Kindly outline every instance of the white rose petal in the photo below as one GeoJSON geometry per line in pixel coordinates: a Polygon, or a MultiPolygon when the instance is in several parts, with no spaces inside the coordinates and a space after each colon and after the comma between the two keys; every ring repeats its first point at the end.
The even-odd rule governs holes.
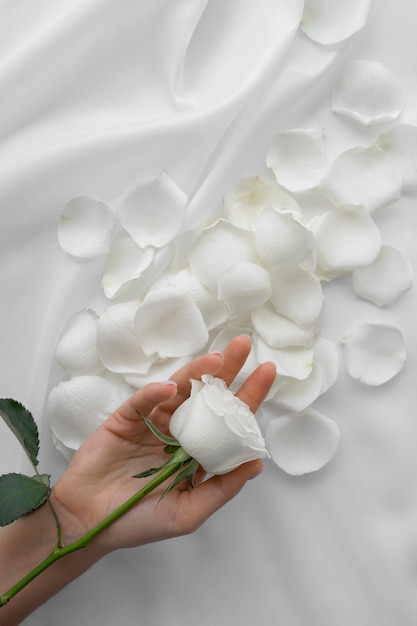
{"type": "Polygon", "coordinates": [[[268,361],[272,361],[276,365],[278,375],[292,377],[303,381],[311,373],[313,365],[314,352],[312,347],[308,348],[299,347],[276,349],[270,346],[257,335],[254,340],[257,361],[260,363],[268,361]]]}
{"type": "Polygon", "coordinates": [[[101,359],[106,368],[113,372],[122,374],[133,373],[146,374],[151,366],[152,360],[144,354],[135,328],[134,321],[139,302],[135,300],[121,303],[108,307],[100,317],[98,323],[97,348],[101,359]]]}
{"type": "Polygon", "coordinates": [[[382,245],[380,231],[366,209],[360,206],[346,206],[333,209],[323,214],[314,224],[313,231],[316,242],[316,250],[317,264],[323,275],[331,278],[367,265],[373,262],[379,253],[382,245]]]}
{"type": "Polygon", "coordinates": [[[269,272],[259,265],[247,262],[244,262],[228,268],[220,277],[218,285],[218,299],[224,304],[230,319],[249,313],[256,308],[261,306],[271,297],[271,282],[269,272]]]}
{"type": "Polygon", "coordinates": [[[98,316],[93,310],[86,309],[77,312],[71,317],[63,332],[60,337],[55,354],[57,362],[71,375],[98,374],[103,370],[103,366],[99,358],[97,351],[97,322],[98,316]]]}
{"type": "Polygon", "coordinates": [[[327,160],[324,152],[323,131],[316,129],[292,129],[278,134],[275,138],[267,153],[267,164],[273,171],[278,183],[290,191],[297,192],[304,191],[318,187],[327,169],[327,160]]]}
{"type": "Polygon", "coordinates": [[[209,331],[227,321],[227,313],[224,307],[211,292],[198,281],[192,273],[188,266],[182,270],[174,274],[168,283],[173,287],[184,293],[188,293],[193,299],[201,311],[203,318],[209,331]]]}
{"type": "Polygon", "coordinates": [[[344,346],[345,364],[348,373],[354,378],[367,385],[374,386],[381,385],[395,376],[402,368],[406,360],[406,351],[404,339],[400,330],[396,326],[385,324],[361,323],[343,341],[344,346]]]}
{"type": "Polygon", "coordinates": [[[274,182],[256,176],[255,177],[242,180],[238,186],[232,189],[225,195],[223,206],[225,218],[236,226],[250,230],[255,230],[257,220],[260,214],[268,207],[273,206],[277,209],[284,210],[291,212],[299,212],[300,208],[298,204],[287,192],[274,182]]]}
{"type": "Polygon", "coordinates": [[[271,302],[276,311],[289,318],[299,325],[304,326],[310,326],[316,323],[321,313],[324,300],[323,293],[320,281],[310,273],[299,268],[290,268],[282,269],[272,273],[271,278],[272,289],[271,302]]]}
{"type": "Polygon", "coordinates": [[[115,221],[114,213],[109,206],[94,196],[84,195],[70,200],[62,209],[58,226],[58,237],[60,245],[65,251],[74,256],[87,259],[106,255],[109,251],[112,233],[115,221]]]}
{"type": "Polygon", "coordinates": [[[189,295],[171,287],[149,293],[138,307],[135,318],[135,327],[144,352],[148,357],[178,357],[192,354],[204,348],[208,340],[208,332],[201,313],[197,305],[189,295]]]}
{"type": "Polygon", "coordinates": [[[377,145],[391,156],[403,178],[402,192],[414,193],[417,188],[417,126],[406,124],[395,124],[380,134],[377,141],[377,145]]]}
{"type": "Polygon", "coordinates": [[[146,374],[124,374],[124,378],[127,383],[133,387],[137,388],[141,388],[152,382],[160,382],[168,380],[172,374],[188,363],[192,359],[191,355],[186,357],[168,358],[152,363],[146,374]]]}
{"type": "Polygon", "coordinates": [[[312,371],[306,379],[300,380],[290,378],[279,387],[274,395],[271,399],[271,403],[290,411],[300,412],[304,410],[322,394],[326,391],[333,385],[337,378],[339,370],[339,358],[336,346],[333,342],[322,337],[318,337],[314,346],[314,358],[312,371]]]}
{"type": "Polygon", "coordinates": [[[325,45],[331,45],[342,41],[350,37],[362,28],[366,22],[368,14],[374,0],[351,0],[347,2],[344,0],[306,0],[301,25],[301,29],[313,40],[325,45]]]}
{"type": "Polygon", "coordinates": [[[297,476],[319,470],[332,459],[338,448],[340,437],[340,432],[336,423],[310,408],[300,414],[288,415],[274,419],[268,424],[265,433],[266,442],[273,461],[288,474],[297,476]]]}
{"type": "Polygon", "coordinates": [[[206,471],[215,474],[223,474],[248,461],[268,456],[264,440],[255,418],[248,406],[236,397],[226,386],[223,380],[204,374],[201,381],[193,380],[190,398],[181,404],[172,416],[169,424],[170,432],[179,442],[186,452],[201,464],[206,471]]]}
{"type": "Polygon", "coordinates": [[[105,295],[109,298],[114,298],[124,293],[134,280],[140,277],[144,270],[148,268],[154,259],[155,253],[152,248],[141,249],[130,236],[117,239],[111,247],[102,281],[102,285],[105,295]]]}
{"type": "Polygon", "coordinates": [[[332,107],[335,112],[345,115],[363,124],[369,126],[378,123],[392,121],[399,117],[404,107],[404,96],[398,82],[391,72],[381,63],[365,60],[357,60],[350,63],[341,75],[339,80],[333,92],[332,107]]]}
{"type": "Polygon", "coordinates": [[[376,144],[366,148],[356,147],[345,151],[336,158],[322,182],[322,190],[335,205],[360,204],[366,207],[371,212],[395,201],[401,196],[402,178],[393,160],[388,153],[383,150],[376,144]]]}
{"type": "Polygon", "coordinates": [[[410,289],[413,283],[413,269],[411,264],[402,252],[391,246],[386,245],[382,247],[378,256],[371,264],[364,268],[354,271],[352,275],[352,283],[355,293],[362,298],[368,300],[381,307],[385,306],[394,302],[400,298],[406,291],[410,289]]]}
{"type": "Polygon", "coordinates": [[[313,331],[300,327],[291,320],[276,313],[271,305],[266,305],[255,310],[252,314],[252,322],[255,330],[265,343],[274,348],[301,347],[310,347],[314,344],[315,334],[313,331]]]}
{"type": "Polygon", "coordinates": [[[263,262],[273,269],[295,265],[299,265],[310,260],[314,255],[314,238],[311,232],[297,221],[292,214],[281,212],[272,207],[268,207],[261,215],[258,219],[255,236],[256,248],[263,262]]]}
{"type": "Polygon", "coordinates": [[[166,173],[162,172],[158,177],[138,181],[132,184],[124,193],[120,199],[118,209],[118,217],[121,224],[139,246],[144,248],[150,246],[160,248],[173,240],[179,233],[184,221],[187,202],[187,196],[166,173]]]}
{"type": "Polygon", "coordinates": [[[123,388],[100,376],[76,376],[52,389],[47,401],[47,410],[49,415],[52,432],[57,446],[64,454],[68,461],[71,455],[83,442],[112,412],[119,407],[128,396],[123,388]]]}
{"type": "Polygon", "coordinates": [[[195,242],[190,252],[189,261],[192,273],[202,284],[214,293],[217,293],[218,279],[223,272],[238,263],[245,262],[256,263],[257,259],[253,235],[246,230],[235,226],[224,219],[220,219],[213,225],[203,230],[195,242]]]}

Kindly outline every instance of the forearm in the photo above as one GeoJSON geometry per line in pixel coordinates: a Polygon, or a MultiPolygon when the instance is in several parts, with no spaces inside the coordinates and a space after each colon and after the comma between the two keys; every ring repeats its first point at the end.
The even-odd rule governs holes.
{"type": "MultiPolygon", "coordinates": [[[[0,596],[4,594],[43,560],[50,555],[56,546],[57,538],[57,528],[49,506],[45,504],[34,512],[17,520],[12,524],[0,529],[0,596]]],[[[0,608],[0,626],[13,626],[19,623],[39,606],[84,572],[103,556],[94,543],[74,553],[64,557],[53,564],[23,589],[6,605],[0,608]]],[[[68,544],[74,539],[64,518],[62,519],[63,543],[68,544]]]]}

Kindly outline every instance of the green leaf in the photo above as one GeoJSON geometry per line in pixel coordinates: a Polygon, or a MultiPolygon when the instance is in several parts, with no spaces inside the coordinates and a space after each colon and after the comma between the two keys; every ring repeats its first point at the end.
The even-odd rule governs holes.
{"type": "Polygon", "coordinates": [[[4,526],[39,507],[46,501],[50,491],[48,475],[40,475],[33,477],[29,477],[22,474],[12,473],[0,476],[0,526],[4,526]]]}
{"type": "Polygon", "coordinates": [[[179,442],[175,439],[171,437],[164,435],[153,423],[153,422],[142,415],[138,411],[138,415],[140,416],[151,431],[160,441],[170,446],[174,446],[176,448],[180,446],[179,442]]]}
{"type": "Polygon", "coordinates": [[[184,464],[178,473],[170,484],[165,490],[159,499],[162,500],[173,488],[184,480],[188,480],[191,486],[194,487],[194,477],[195,473],[198,468],[199,464],[195,459],[189,458],[191,459],[184,464]]]}
{"type": "Polygon", "coordinates": [[[38,465],[39,439],[38,429],[35,421],[31,413],[20,403],[13,399],[0,399],[0,414],[19,441],[25,450],[31,462],[35,467],[38,465]]]}
{"type": "Polygon", "coordinates": [[[161,470],[163,466],[159,466],[161,467],[153,468],[151,468],[131,477],[135,478],[142,478],[150,476],[156,473],[160,470],[161,470]]]}

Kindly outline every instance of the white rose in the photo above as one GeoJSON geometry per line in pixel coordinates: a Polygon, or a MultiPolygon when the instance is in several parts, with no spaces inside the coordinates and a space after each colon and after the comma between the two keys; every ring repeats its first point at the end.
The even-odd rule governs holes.
{"type": "Polygon", "coordinates": [[[269,456],[262,434],[254,416],[249,407],[230,391],[223,380],[209,375],[202,375],[202,381],[191,380],[192,387],[190,397],[173,413],[169,426],[172,436],[176,438],[184,450],[192,457],[208,472],[214,474],[223,474],[248,461],[269,456]]]}

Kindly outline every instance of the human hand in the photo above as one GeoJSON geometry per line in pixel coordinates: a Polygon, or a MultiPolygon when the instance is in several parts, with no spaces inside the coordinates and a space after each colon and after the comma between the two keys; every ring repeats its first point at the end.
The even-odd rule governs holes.
{"type": "MultiPolygon", "coordinates": [[[[152,383],[138,391],[105,421],[84,443],[75,455],[68,468],[53,489],[52,500],[61,520],[65,543],[78,539],[111,513],[143,486],[148,479],[138,479],[131,477],[149,468],[161,466],[168,458],[164,451],[164,445],[150,432],[138,413],[150,418],[160,430],[169,435],[168,424],[173,411],[189,396],[191,378],[198,379],[205,373],[222,377],[229,386],[243,365],[250,351],[250,340],[241,335],[230,342],[223,353],[213,353],[197,358],[176,372],[168,383],[152,383]]],[[[135,546],[192,532],[212,514],[237,494],[248,479],[255,477],[263,468],[262,460],[248,462],[229,473],[204,481],[204,471],[199,468],[193,490],[186,480],[179,484],[160,502],[160,497],[167,484],[161,485],[95,539],[104,553],[120,548],[135,546]]],[[[268,393],[275,377],[275,365],[266,362],[253,372],[236,394],[255,411],[268,393]]]]}

